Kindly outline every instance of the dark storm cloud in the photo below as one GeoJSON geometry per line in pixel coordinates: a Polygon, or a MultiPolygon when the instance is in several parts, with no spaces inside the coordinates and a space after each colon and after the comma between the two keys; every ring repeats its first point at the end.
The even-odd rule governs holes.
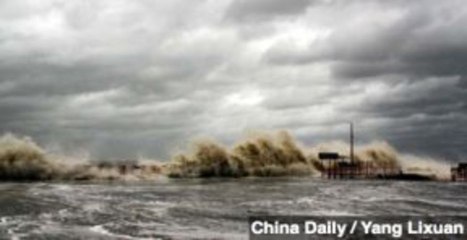
{"type": "Polygon", "coordinates": [[[460,81],[460,77],[448,77],[446,78],[431,78],[417,81],[409,80],[380,85],[380,89],[375,89],[371,92],[361,101],[366,103],[359,106],[351,106],[361,112],[386,117],[400,117],[409,116],[413,114],[422,114],[430,116],[437,116],[445,114],[462,112],[467,99],[467,91],[459,87],[460,81]]]}
{"type": "MultiPolygon", "coordinates": [[[[363,133],[362,138],[366,140],[383,136],[404,151],[414,151],[457,159],[465,152],[461,146],[466,140],[466,132],[462,130],[467,114],[466,110],[467,98],[466,84],[467,66],[467,31],[463,26],[467,19],[467,9],[462,1],[414,1],[410,2],[392,1],[338,1],[339,8],[334,5],[309,10],[309,15],[302,21],[309,24],[327,26],[330,31],[325,36],[313,39],[306,44],[296,44],[287,41],[274,43],[266,52],[263,58],[264,62],[273,66],[291,67],[327,64],[331,75],[329,86],[335,86],[328,91],[328,99],[335,99],[331,105],[336,111],[360,122],[366,122],[365,126],[372,128],[371,133],[363,133]],[[334,16],[341,16],[333,21],[329,21],[322,13],[334,16]]],[[[303,103],[298,97],[295,103],[287,103],[287,109],[291,106],[300,107],[303,103]]]]}
{"type": "Polygon", "coordinates": [[[292,1],[262,0],[136,1],[114,0],[72,2],[59,0],[33,1],[10,1],[0,1],[0,131],[30,135],[44,145],[70,152],[89,151],[93,158],[117,159],[141,156],[164,158],[184,145],[194,136],[210,135],[232,144],[246,129],[288,129],[306,143],[315,143],[321,140],[346,139],[345,121],[356,121],[359,142],[385,138],[404,151],[456,158],[465,152],[466,134],[462,127],[467,118],[467,31],[463,24],[467,21],[467,9],[463,1],[386,1],[296,0],[292,1]]]}
{"type": "Polygon", "coordinates": [[[226,19],[232,19],[238,21],[246,21],[267,20],[271,18],[283,16],[300,14],[305,12],[309,4],[311,4],[313,0],[291,0],[287,1],[277,0],[234,0],[231,4],[226,11],[226,19]]]}
{"type": "Polygon", "coordinates": [[[223,47],[233,41],[222,39],[223,35],[203,30],[204,23],[182,19],[206,11],[203,6],[184,4],[182,8],[175,1],[171,4],[162,3],[154,5],[148,2],[104,1],[100,2],[84,1],[80,4],[56,1],[45,1],[39,5],[31,2],[2,1],[2,14],[0,18],[0,92],[1,130],[30,135],[44,143],[51,142],[67,146],[71,142],[79,142],[81,146],[102,157],[120,157],[115,149],[132,149],[125,156],[148,152],[152,156],[165,156],[171,148],[167,145],[189,133],[204,105],[203,97],[191,96],[204,87],[203,80],[206,75],[222,63],[228,49],[223,47]],[[159,142],[163,139],[167,144],[148,145],[148,134],[159,142]],[[108,142],[124,142],[130,146],[112,147],[108,142]],[[195,6],[189,14],[180,14],[191,6],[195,6]],[[123,138],[132,140],[118,141],[123,138]]]}
{"type": "MultiPolygon", "coordinates": [[[[305,64],[318,61],[327,61],[332,62],[333,74],[340,78],[351,78],[355,79],[388,74],[406,74],[420,76],[437,76],[462,75],[467,74],[467,46],[465,42],[467,35],[467,29],[463,26],[467,20],[466,7],[459,1],[433,2],[433,1],[405,3],[394,1],[388,1],[376,6],[372,5],[368,6],[368,2],[363,1],[361,10],[381,12],[382,16],[389,15],[387,19],[380,19],[364,16],[357,20],[350,19],[336,27],[330,37],[314,43],[302,51],[280,47],[272,48],[266,56],[267,61],[280,64],[305,64]],[[393,16],[387,12],[394,11],[393,16]]],[[[350,6],[348,11],[353,11],[350,6]]]]}

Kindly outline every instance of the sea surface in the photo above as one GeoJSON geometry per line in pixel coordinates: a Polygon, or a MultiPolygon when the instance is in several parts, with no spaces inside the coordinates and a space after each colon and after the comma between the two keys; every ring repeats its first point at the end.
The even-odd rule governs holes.
{"type": "Polygon", "coordinates": [[[255,215],[444,215],[467,215],[467,183],[437,182],[369,181],[360,180],[352,181],[331,181],[309,178],[270,178],[262,179],[163,180],[150,182],[44,183],[0,183],[0,239],[248,239],[248,216],[255,215]]]}

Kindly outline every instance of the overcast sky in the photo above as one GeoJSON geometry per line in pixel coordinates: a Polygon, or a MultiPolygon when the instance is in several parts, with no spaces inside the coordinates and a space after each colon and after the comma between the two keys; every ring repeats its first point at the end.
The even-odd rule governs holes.
{"type": "Polygon", "coordinates": [[[347,139],[345,121],[355,121],[358,143],[384,139],[402,151],[458,160],[467,154],[467,3],[462,0],[379,1],[309,0],[124,0],[1,0],[0,5],[0,131],[32,136],[43,146],[70,153],[88,150],[94,158],[114,159],[141,156],[163,159],[184,146],[194,136],[212,136],[228,144],[246,132],[258,129],[268,130],[287,129],[306,144],[337,139],[347,139]]]}

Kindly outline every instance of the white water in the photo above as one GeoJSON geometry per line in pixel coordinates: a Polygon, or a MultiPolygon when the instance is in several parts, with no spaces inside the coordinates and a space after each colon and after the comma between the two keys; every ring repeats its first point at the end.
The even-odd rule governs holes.
{"type": "Polygon", "coordinates": [[[0,184],[0,239],[49,239],[53,238],[94,239],[247,239],[247,217],[251,215],[424,215],[451,215],[460,214],[467,215],[467,196],[465,183],[435,182],[337,181],[303,178],[276,178],[278,179],[208,180],[176,180],[161,182],[105,183],[82,184],[50,183],[23,184],[7,183],[0,184]]]}

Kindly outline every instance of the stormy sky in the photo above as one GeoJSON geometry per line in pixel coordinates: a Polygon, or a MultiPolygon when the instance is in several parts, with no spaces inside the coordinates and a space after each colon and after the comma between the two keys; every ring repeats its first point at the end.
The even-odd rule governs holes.
{"type": "Polygon", "coordinates": [[[458,160],[467,154],[467,4],[462,0],[379,1],[367,0],[172,0],[85,0],[79,1],[57,0],[1,0],[0,5],[0,131],[30,136],[47,148],[70,153],[88,152],[95,158],[116,159],[140,156],[165,159],[172,153],[181,149],[195,136],[211,136],[229,144],[248,131],[286,129],[306,144],[338,139],[347,140],[347,120],[355,121],[358,143],[376,140],[386,140],[404,152],[458,160]]]}

